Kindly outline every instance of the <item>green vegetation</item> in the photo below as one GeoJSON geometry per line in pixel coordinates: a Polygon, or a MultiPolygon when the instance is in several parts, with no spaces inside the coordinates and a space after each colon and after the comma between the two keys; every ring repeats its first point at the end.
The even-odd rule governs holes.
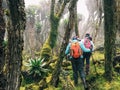
{"type": "Polygon", "coordinates": [[[52,50],[49,44],[47,43],[49,43],[49,39],[47,39],[46,42],[45,42],[43,47],[41,51],[41,58],[45,58],[46,62],[48,60],[51,55],[51,52],[52,50]]]}
{"type": "MultiPolygon", "coordinates": [[[[41,71],[43,70],[41,69],[40,69],[43,65],[44,67],[43,61],[45,61],[38,58],[35,59],[31,59],[29,62],[29,68],[30,66],[29,71],[30,69],[31,73],[38,74],[37,78],[41,77],[41,80],[39,82],[35,83],[36,82],[31,82],[31,84],[27,84],[23,86],[22,86],[20,90],[28,90],[25,88],[31,88],[31,90],[40,90],[41,86],[39,86],[44,84],[42,84],[40,83],[45,79],[45,82],[47,86],[44,85],[44,89],[45,90],[83,90],[83,86],[80,77],[79,80],[79,85],[76,87],[74,86],[73,81],[71,65],[69,62],[69,61],[64,60],[62,67],[63,68],[60,75],[60,82],[58,86],[57,88],[56,86],[56,88],[50,85],[49,84],[51,77],[52,73],[50,72],[49,71],[49,75],[47,75],[44,79],[44,76],[40,76],[44,74],[39,74],[41,73],[45,73],[41,71]]],[[[113,76],[113,81],[111,82],[109,82],[105,79],[104,74],[105,70],[104,72],[104,52],[102,51],[96,51],[93,53],[93,57],[91,57],[91,62],[90,73],[86,78],[89,88],[91,88],[91,90],[118,90],[120,89],[119,85],[120,87],[120,73],[118,73],[114,71],[113,76]],[[96,67],[96,71],[95,70],[96,67]],[[97,73],[95,72],[97,71],[97,73]]],[[[52,67],[53,67],[55,63],[52,63],[52,67]]]]}
{"type": "Polygon", "coordinates": [[[34,59],[30,59],[29,62],[28,66],[29,68],[29,74],[33,76],[35,77],[33,78],[39,78],[37,77],[43,78],[45,75],[47,71],[48,73],[48,70],[44,68],[45,63],[43,61],[45,60],[40,58],[36,58],[34,59]]]}
{"type": "Polygon", "coordinates": [[[37,33],[40,33],[41,32],[42,24],[40,22],[36,22],[38,23],[35,23],[35,25],[37,33]]]}
{"type": "Polygon", "coordinates": [[[36,82],[38,82],[45,77],[46,77],[47,74],[49,70],[43,67],[47,64],[43,61],[45,60],[40,58],[34,58],[36,59],[31,59],[27,62],[26,63],[24,67],[24,69],[25,69],[27,70],[23,70],[22,75],[23,77],[22,86],[36,82]],[[26,69],[25,67],[26,65],[26,69]]]}
{"type": "Polygon", "coordinates": [[[7,39],[6,41],[5,39],[2,44],[3,44],[3,47],[6,47],[8,43],[7,39]]]}

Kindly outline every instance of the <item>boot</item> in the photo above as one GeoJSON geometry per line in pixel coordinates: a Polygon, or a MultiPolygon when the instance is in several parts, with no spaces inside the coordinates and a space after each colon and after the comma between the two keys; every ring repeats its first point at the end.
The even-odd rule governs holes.
{"type": "Polygon", "coordinates": [[[88,88],[85,78],[82,78],[82,80],[84,87],[85,90],[88,90],[88,88]]]}

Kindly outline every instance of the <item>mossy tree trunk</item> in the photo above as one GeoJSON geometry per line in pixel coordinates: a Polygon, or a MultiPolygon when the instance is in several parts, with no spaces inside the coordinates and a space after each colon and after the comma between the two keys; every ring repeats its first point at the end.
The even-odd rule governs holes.
{"type": "MultiPolygon", "coordinates": [[[[117,26],[118,28],[117,29],[120,34],[120,0],[116,0],[117,10],[117,26]]],[[[119,36],[120,38],[120,35],[119,36]]]]}
{"type": "Polygon", "coordinates": [[[4,40],[5,28],[5,23],[3,18],[4,14],[3,7],[2,9],[2,4],[3,0],[0,0],[0,90],[5,90],[4,86],[5,88],[5,82],[4,78],[5,78],[3,71],[4,63],[5,63],[4,52],[4,48],[3,44],[4,40]]]}
{"type": "Polygon", "coordinates": [[[112,69],[113,65],[112,66],[113,59],[114,49],[116,37],[115,21],[115,0],[104,0],[104,18],[105,24],[104,22],[105,36],[105,40],[104,44],[105,48],[105,76],[108,81],[111,81],[112,79],[113,67],[112,69]]]}
{"type": "Polygon", "coordinates": [[[57,63],[55,67],[55,69],[52,75],[51,82],[50,82],[53,86],[57,87],[57,86],[59,82],[59,77],[61,70],[61,68],[64,56],[65,56],[65,51],[66,47],[69,42],[70,34],[71,36],[71,31],[75,25],[75,21],[74,23],[75,19],[75,6],[77,2],[77,0],[71,0],[69,8],[69,12],[70,12],[68,24],[66,28],[66,29],[62,43],[60,50],[59,58],[58,59],[57,63]]]}
{"type": "Polygon", "coordinates": [[[25,29],[26,17],[24,8],[25,8],[24,4],[24,0],[8,0],[8,4],[10,12],[10,20],[9,25],[10,23],[9,27],[10,26],[8,30],[8,53],[7,57],[8,55],[7,60],[8,58],[7,67],[8,72],[7,75],[7,89],[5,90],[18,90],[20,89],[20,85],[21,79],[20,81],[21,73],[22,58],[23,42],[23,32],[25,29]]]}
{"type": "MultiPolygon", "coordinates": [[[[120,22],[120,15],[119,17],[120,13],[120,0],[116,0],[116,10],[117,22],[117,26],[120,22]]],[[[119,32],[120,30],[119,31],[120,27],[118,28],[119,32]]]]}
{"type": "Polygon", "coordinates": [[[61,18],[63,12],[66,5],[69,1],[70,0],[61,0],[63,1],[60,0],[58,1],[59,5],[59,10],[57,6],[55,7],[55,0],[51,0],[51,7],[50,16],[50,20],[51,28],[50,33],[42,48],[41,53],[41,58],[46,58],[47,61],[48,59],[51,55],[51,51],[54,47],[56,44],[56,42],[58,34],[58,30],[59,22],[61,18]],[[57,7],[57,10],[56,8],[57,7]]]}
{"type": "Polygon", "coordinates": [[[120,15],[119,17],[120,13],[120,10],[118,8],[120,4],[117,4],[119,2],[120,3],[120,1],[119,0],[115,0],[114,7],[114,26],[115,32],[114,30],[115,34],[114,36],[115,38],[114,46],[113,55],[115,58],[116,54],[116,42],[117,38],[116,40],[117,36],[117,32],[120,28],[119,26],[120,22],[120,15]]]}
{"type": "Polygon", "coordinates": [[[76,3],[74,11],[75,17],[75,32],[76,36],[80,37],[79,36],[79,33],[78,24],[77,11],[77,3],[76,3]]]}

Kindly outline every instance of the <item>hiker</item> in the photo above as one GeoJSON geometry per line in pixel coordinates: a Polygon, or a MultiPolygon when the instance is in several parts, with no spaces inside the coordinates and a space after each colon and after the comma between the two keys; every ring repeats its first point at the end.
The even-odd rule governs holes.
{"type": "Polygon", "coordinates": [[[75,35],[72,39],[72,41],[68,44],[66,49],[65,54],[69,56],[69,60],[71,61],[73,72],[74,84],[75,86],[78,85],[78,72],[79,72],[81,79],[84,85],[84,88],[87,88],[87,86],[85,78],[85,74],[83,68],[83,59],[81,58],[83,58],[82,54],[84,54],[81,52],[85,51],[86,52],[90,52],[90,49],[85,48],[84,44],[80,41],[76,40],[78,39],[75,35]]]}
{"type": "Polygon", "coordinates": [[[88,76],[90,69],[90,59],[92,52],[91,51],[94,51],[94,45],[92,41],[92,36],[91,38],[89,33],[86,33],[85,38],[81,40],[84,44],[85,47],[89,49],[90,49],[92,50],[89,52],[84,51],[83,54],[83,63],[85,67],[86,76],[87,74],[88,76]],[[85,62],[86,60],[86,64],[85,66],[85,62]]]}

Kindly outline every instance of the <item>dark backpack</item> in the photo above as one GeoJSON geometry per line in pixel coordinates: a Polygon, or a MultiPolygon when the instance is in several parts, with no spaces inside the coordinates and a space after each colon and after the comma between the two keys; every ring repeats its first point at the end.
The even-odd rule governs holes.
{"type": "Polygon", "coordinates": [[[70,48],[70,55],[74,58],[79,58],[82,54],[82,50],[79,44],[79,42],[72,42],[70,48]]]}

